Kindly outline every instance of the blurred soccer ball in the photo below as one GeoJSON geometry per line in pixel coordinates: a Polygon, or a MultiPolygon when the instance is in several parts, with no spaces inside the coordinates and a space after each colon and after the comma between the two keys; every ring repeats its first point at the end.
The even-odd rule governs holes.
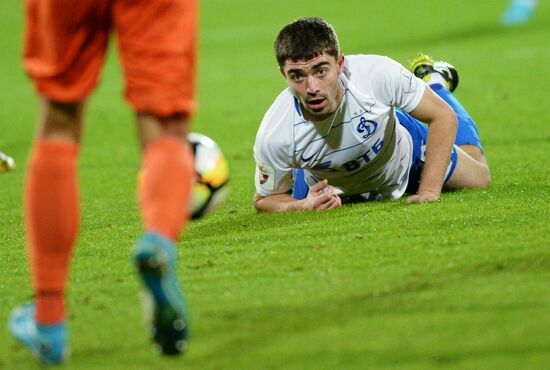
{"type": "Polygon", "coordinates": [[[15,169],[15,163],[13,159],[2,152],[0,150],[0,172],[6,172],[15,169]]]}
{"type": "Polygon", "coordinates": [[[192,147],[195,158],[195,169],[196,175],[192,190],[191,213],[191,219],[197,219],[213,212],[221,206],[226,197],[228,190],[228,183],[229,175],[227,162],[219,146],[211,139],[203,134],[195,133],[189,133],[188,139],[192,147]]]}

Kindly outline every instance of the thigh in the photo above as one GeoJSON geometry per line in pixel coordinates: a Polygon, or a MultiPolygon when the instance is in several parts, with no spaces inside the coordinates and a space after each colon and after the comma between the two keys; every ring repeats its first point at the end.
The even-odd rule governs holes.
{"type": "Polygon", "coordinates": [[[108,7],[108,0],[26,0],[26,22],[24,42],[24,65],[27,72],[33,80],[38,91],[53,101],[69,103],[83,100],[96,85],[102,63],[104,58],[108,37],[109,22],[108,7]]]}
{"type": "Polygon", "coordinates": [[[137,112],[163,116],[169,116],[177,113],[188,115],[193,111],[194,105],[195,66],[196,52],[197,14],[197,0],[113,0],[113,24],[117,34],[119,51],[126,78],[126,98],[137,112]]]}
{"type": "Polygon", "coordinates": [[[486,164],[474,159],[465,152],[459,147],[455,146],[456,152],[457,154],[456,165],[449,180],[445,184],[444,188],[449,190],[456,189],[485,187],[490,184],[491,178],[489,170],[486,164]]]}

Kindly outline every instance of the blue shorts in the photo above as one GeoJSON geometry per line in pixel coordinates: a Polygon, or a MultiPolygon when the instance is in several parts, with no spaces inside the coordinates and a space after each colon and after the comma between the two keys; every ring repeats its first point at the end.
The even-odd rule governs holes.
{"type": "MultiPolygon", "coordinates": [[[[404,112],[396,110],[396,114],[399,122],[410,134],[412,139],[413,152],[412,161],[406,193],[411,194],[415,194],[417,191],[420,183],[421,175],[424,163],[426,144],[428,129],[426,125],[404,112]]],[[[450,168],[444,182],[448,181],[455,169],[457,158],[456,147],[453,147],[451,155],[450,168]]]]}
{"type": "Polygon", "coordinates": [[[477,147],[482,151],[483,151],[477,127],[471,116],[458,101],[451,92],[446,89],[442,84],[432,84],[430,86],[433,91],[451,106],[457,117],[458,122],[457,135],[454,143],[459,146],[464,145],[472,145],[477,147]]]}
{"type": "MultiPolygon", "coordinates": [[[[396,109],[396,113],[399,122],[411,135],[413,143],[413,155],[411,168],[406,193],[413,194],[417,192],[424,161],[423,161],[428,130],[427,126],[406,113],[396,109]]],[[[434,84],[430,86],[432,90],[451,106],[457,117],[458,123],[457,135],[454,142],[455,146],[466,145],[471,145],[476,146],[482,150],[477,127],[471,117],[454,96],[442,84],[434,84]]],[[[297,199],[303,199],[308,195],[309,188],[304,179],[303,169],[295,169],[293,172],[294,183],[292,196],[297,199]]],[[[445,183],[449,180],[453,173],[456,166],[457,158],[456,147],[453,147],[451,156],[450,169],[445,179],[445,183]]]]}

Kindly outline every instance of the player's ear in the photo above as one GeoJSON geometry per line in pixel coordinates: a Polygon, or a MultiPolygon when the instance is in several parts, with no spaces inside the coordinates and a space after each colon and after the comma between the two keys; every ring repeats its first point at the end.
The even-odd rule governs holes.
{"type": "Polygon", "coordinates": [[[342,54],[338,57],[337,61],[338,67],[338,71],[339,73],[343,73],[344,69],[344,60],[345,58],[343,54],[342,54]]]}

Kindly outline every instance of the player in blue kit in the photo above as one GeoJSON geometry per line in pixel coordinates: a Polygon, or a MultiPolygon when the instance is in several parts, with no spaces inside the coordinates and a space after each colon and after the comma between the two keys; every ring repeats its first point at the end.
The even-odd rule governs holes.
{"type": "Polygon", "coordinates": [[[254,205],[260,211],[281,211],[311,209],[321,210],[340,207],[343,200],[397,199],[408,192],[407,203],[427,202],[439,199],[442,189],[478,188],[490,185],[491,177],[482,149],[475,123],[451,93],[458,86],[458,75],[454,67],[444,62],[436,62],[426,55],[420,55],[411,62],[410,71],[391,59],[376,55],[341,55],[335,30],[320,18],[301,18],[285,26],[276,39],[275,50],[281,73],[288,84],[266,113],[257,134],[254,151],[257,166],[255,179],[256,189],[254,205]]]}

